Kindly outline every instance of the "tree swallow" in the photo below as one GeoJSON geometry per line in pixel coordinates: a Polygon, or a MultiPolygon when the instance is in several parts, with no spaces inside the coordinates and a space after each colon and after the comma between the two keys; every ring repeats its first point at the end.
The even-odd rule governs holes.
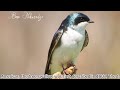
{"type": "Polygon", "coordinates": [[[85,47],[88,45],[89,39],[86,29],[85,29],[88,24],[90,23],[94,23],[94,22],[90,20],[88,16],[82,13],[73,13],[69,15],[65,18],[67,19],[64,19],[59,28],[54,35],[53,39],[52,40],[51,45],[49,49],[48,56],[47,64],[46,65],[45,74],[49,74],[52,75],[57,72],[62,72],[63,68],[67,68],[72,65],[75,65],[76,59],[79,54],[83,49],[85,47]]]}

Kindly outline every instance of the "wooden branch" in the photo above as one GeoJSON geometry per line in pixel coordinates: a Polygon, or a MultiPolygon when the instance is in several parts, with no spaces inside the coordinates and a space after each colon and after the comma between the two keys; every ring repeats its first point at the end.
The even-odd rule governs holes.
{"type": "Polygon", "coordinates": [[[76,74],[76,70],[77,70],[75,66],[70,66],[70,67],[66,69],[61,72],[57,72],[53,74],[53,78],[51,79],[67,79],[63,76],[66,75],[71,75],[76,74]]]}

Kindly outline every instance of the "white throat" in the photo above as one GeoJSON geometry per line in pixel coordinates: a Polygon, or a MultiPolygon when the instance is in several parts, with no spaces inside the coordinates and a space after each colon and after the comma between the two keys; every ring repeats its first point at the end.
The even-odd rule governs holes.
{"type": "Polygon", "coordinates": [[[87,28],[85,27],[90,23],[86,22],[82,22],[77,25],[71,26],[72,28],[73,29],[79,32],[83,31],[87,28]]]}

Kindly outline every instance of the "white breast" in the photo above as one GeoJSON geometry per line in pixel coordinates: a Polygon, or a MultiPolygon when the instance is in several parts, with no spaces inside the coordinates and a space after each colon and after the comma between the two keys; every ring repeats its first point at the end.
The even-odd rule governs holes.
{"type": "Polygon", "coordinates": [[[73,60],[77,57],[81,50],[84,42],[85,36],[85,31],[83,31],[85,30],[81,31],[81,33],[71,29],[72,28],[67,28],[70,29],[65,32],[64,33],[62,37],[61,38],[61,46],[54,51],[52,58],[53,64],[54,62],[59,63],[65,63],[66,61],[66,63],[71,60],[73,60]]]}
{"type": "Polygon", "coordinates": [[[69,29],[65,32],[64,33],[61,39],[62,45],[71,47],[72,46],[79,44],[83,39],[84,41],[84,35],[85,31],[83,30],[80,32],[74,30],[70,28],[67,28],[69,29]]]}

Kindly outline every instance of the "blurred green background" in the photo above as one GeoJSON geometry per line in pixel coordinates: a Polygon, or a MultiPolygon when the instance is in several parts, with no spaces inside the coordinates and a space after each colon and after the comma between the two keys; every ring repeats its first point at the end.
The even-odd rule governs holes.
{"type": "MultiPolygon", "coordinates": [[[[62,20],[66,18],[66,16],[74,12],[81,12],[89,16],[95,23],[87,26],[87,30],[89,35],[89,39],[90,39],[88,46],[81,52],[78,58],[78,60],[76,64],[78,69],[77,74],[95,74],[99,73],[106,74],[120,74],[120,12],[118,11],[35,11],[28,11],[31,12],[33,16],[36,16],[40,14],[40,15],[44,17],[40,20],[42,21],[37,21],[37,19],[22,19],[24,18],[16,19],[9,19],[10,15],[12,14],[8,11],[1,11],[0,14],[0,74],[44,74],[45,67],[47,60],[47,56],[49,47],[53,36],[55,32],[61,24],[62,20]]],[[[21,16],[25,13],[22,11],[15,11],[15,13],[19,16],[21,16]]]]}

